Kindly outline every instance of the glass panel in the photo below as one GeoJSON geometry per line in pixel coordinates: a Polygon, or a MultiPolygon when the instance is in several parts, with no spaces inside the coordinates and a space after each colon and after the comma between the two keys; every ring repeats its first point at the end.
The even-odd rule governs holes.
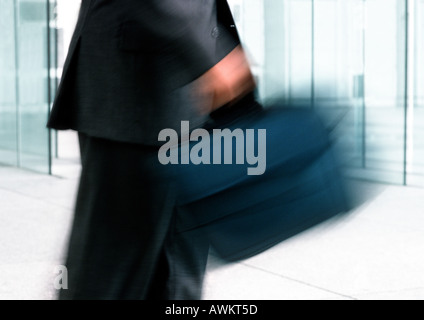
{"type": "Polygon", "coordinates": [[[336,142],[343,155],[347,166],[356,168],[363,167],[365,143],[364,118],[365,111],[364,98],[364,29],[365,9],[363,0],[315,0],[313,8],[314,29],[313,46],[314,57],[313,61],[314,73],[314,105],[323,115],[329,126],[334,129],[333,133],[336,142]]]}
{"type": "Polygon", "coordinates": [[[312,74],[311,70],[312,60],[312,32],[311,0],[288,0],[284,1],[278,0],[229,0],[244,46],[249,55],[253,71],[258,81],[260,98],[265,101],[276,98],[283,98],[292,102],[311,102],[311,90],[312,74]]]}
{"type": "Polygon", "coordinates": [[[48,87],[49,83],[48,75],[47,14],[47,2],[44,0],[20,0],[18,10],[18,31],[17,35],[18,43],[18,49],[19,101],[20,166],[40,172],[49,172],[49,131],[45,128],[48,115],[49,106],[48,87]]]}
{"type": "Polygon", "coordinates": [[[15,34],[15,17],[14,2],[10,0],[0,0],[0,90],[0,164],[12,165],[15,166],[18,164],[17,149],[17,128],[16,85],[15,34]]]}
{"type": "Polygon", "coordinates": [[[405,46],[406,21],[405,16],[405,1],[393,0],[368,0],[365,2],[366,8],[365,45],[365,78],[366,132],[365,167],[367,171],[367,176],[382,181],[400,184],[404,183],[405,139],[405,77],[406,73],[405,46]]]}
{"type": "Polygon", "coordinates": [[[413,119],[411,125],[413,125],[412,138],[412,147],[411,162],[409,168],[408,184],[413,185],[424,186],[424,59],[422,58],[424,55],[424,0],[415,0],[415,23],[414,27],[415,51],[415,64],[414,69],[415,85],[414,89],[415,93],[415,107],[411,118],[413,119]]]}
{"type": "Polygon", "coordinates": [[[256,78],[258,85],[258,92],[262,95],[265,89],[264,76],[265,54],[264,47],[265,49],[264,24],[264,5],[262,0],[229,0],[228,2],[232,10],[235,22],[236,22],[238,29],[240,35],[251,64],[253,72],[256,78]]]}
{"type": "Polygon", "coordinates": [[[400,184],[404,183],[406,127],[405,115],[406,37],[405,0],[288,0],[250,1],[231,0],[245,46],[250,51],[254,52],[255,72],[259,76],[261,98],[265,101],[270,98],[283,96],[293,104],[310,105],[323,113],[330,126],[338,125],[333,132],[346,156],[347,164],[354,176],[374,180],[400,184]]]}
{"type": "MultiPolygon", "coordinates": [[[[287,30],[284,41],[286,60],[287,61],[285,71],[287,78],[289,102],[292,104],[306,105],[310,105],[312,97],[312,86],[313,80],[312,57],[312,35],[312,1],[301,1],[291,0],[286,2],[285,12],[286,11],[287,30]]],[[[268,13],[273,15],[273,9],[268,7],[268,13]]],[[[269,61],[270,65],[274,62],[269,61]]],[[[274,41],[272,38],[268,40],[274,41]]]]}
{"type": "Polygon", "coordinates": [[[361,1],[356,1],[346,0],[342,1],[326,0],[314,0],[314,57],[315,97],[317,101],[323,100],[327,104],[332,101],[338,104],[342,101],[350,103],[352,98],[352,84],[354,77],[359,75],[363,72],[362,65],[362,50],[361,35],[362,5],[361,1]]]}
{"type": "Polygon", "coordinates": [[[54,51],[56,40],[53,32],[48,32],[49,24],[47,20],[53,17],[54,1],[49,3],[45,0],[0,0],[0,94],[0,163],[12,165],[45,173],[50,172],[50,145],[49,132],[46,128],[49,109],[49,103],[54,93],[55,84],[54,77],[54,51]],[[49,68],[51,68],[53,76],[49,76],[49,68]]]}
{"type": "MultiPolygon", "coordinates": [[[[56,6],[55,15],[55,28],[54,33],[55,41],[52,38],[52,43],[55,42],[53,56],[55,60],[51,65],[55,65],[54,74],[52,75],[54,84],[53,89],[57,88],[63,69],[66,57],[79,13],[79,9],[81,4],[81,0],[75,0],[71,1],[67,0],[58,0],[54,2],[56,6]]],[[[79,153],[78,144],[75,144],[76,134],[75,132],[52,130],[52,145],[53,163],[52,168],[53,174],[63,175],[60,171],[62,161],[56,162],[54,160],[73,159],[79,159],[79,153]],[[69,143],[70,137],[74,138],[69,143]]]]}

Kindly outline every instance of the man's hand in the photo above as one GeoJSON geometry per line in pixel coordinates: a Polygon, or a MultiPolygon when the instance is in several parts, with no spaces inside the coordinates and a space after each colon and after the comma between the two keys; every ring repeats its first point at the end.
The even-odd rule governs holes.
{"type": "Polygon", "coordinates": [[[253,91],[256,85],[248,62],[242,47],[238,46],[222,60],[198,79],[197,83],[199,102],[202,113],[209,113],[225,105],[236,101],[252,91],[253,91]]]}

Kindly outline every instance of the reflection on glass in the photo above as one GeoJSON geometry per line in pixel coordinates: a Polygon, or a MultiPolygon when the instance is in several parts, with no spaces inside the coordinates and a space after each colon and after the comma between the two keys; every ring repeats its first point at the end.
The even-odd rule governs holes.
{"type": "Polygon", "coordinates": [[[0,72],[0,89],[2,93],[0,97],[0,163],[14,165],[40,172],[48,173],[50,169],[49,131],[45,128],[51,98],[49,86],[52,82],[49,73],[51,53],[48,45],[49,33],[48,19],[50,15],[48,7],[54,8],[54,3],[50,4],[45,0],[0,0],[1,31],[0,72]]]}
{"type": "Polygon", "coordinates": [[[19,69],[18,73],[19,77],[19,107],[20,129],[20,150],[21,166],[44,172],[48,172],[48,131],[45,127],[47,116],[48,107],[47,86],[48,82],[47,75],[47,27],[46,23],[47,19],[47,14],[46,1],[32,0],[32,1],[19,1],[18,30],[18,53],[19,69]]]}
{"type": "Polygon", "coordinates": [[[424,186],[424,58],[423,60],[424,52],[424,0],[415,0],[415,20],[413,32],[414,32],[414,57],[415,55],[414,64],[415,62],[414,68],[415,72],[414,77],[415,82],[414,91],[414,106],[412,120],[413,129],[411,143],[412,147],[411,162],[409,168],[408,184],[413,185],[424,186]]]}
{"type": "MultiPolygon", "coordinates": [[[[260,2],[265,9],[252,12],[244,9],[255,0],[243,1],[231,0],[233,7],[237,6],[237,11],[242,13],[238,21],[242,30],[245,25],[255,26],[255,30],[264,30],[260,37],[264,39],[262,47],[250,37],[241,36],[248,49],[254,47],[256,52],[262,50],[263,64],[258,72],[261,86],[261,97],[264,101],[277,95],[282,96],[293,105],[304,105],[308,103],[326,115],[330,125],[338,123],[335,135],[346,156],[346,164],[354,176],[374,180],[400,184],[404,183],[406,156],[406,78],[406,0],[296,0],[266,1],[260,2]],[[263,23],[259,26],[257,17],[259,11],[263,16],[263,23]]],[[[417,77],[417,81],[424,82],[422,74],[417,77]]],[[[423,0],[407,0],[420,2],[421,13],[423,0]]],[[[420,151],[414,150],[415,160],[420,151]]],[[[414,114],[419,120],[419,111],[414,114]]],[[[424,42],[421,37],[418,42],[424,42]]],[[[415,138],[415,148],[418,143],[415,138]]]]}
{"type": "MultiPolygon", "coordinates": [[[[229,0],[244,44],[248,52],[254,73],[258,80],[260,99],[265,102],[279,96],[294,105],[315,107],[325,114],[331,125],[338,123],[335,133],[339,145],[347,156],[347,165],[355,177],[401,184],[406,181],[413,185],[424,185],[424,58],[424,4],[423,0],[229,0]],[[406,18],[406,3],[410,9],[409,22],[406,18]],[[409,83],[409,94],[407,99],[405,83],[409,83]],[[405,26],[409,23],[408,38],[405,26]],[[408,100],[412,102],[406,110],[408,100]]],[[[56,34],[50,32],[51,50],[48,54],[47,0],[0,0],[0,163],[20,166],[48,173],[50,156],[48,132],[45,127],[50,101],[54,93],[56,34]],[[48,96],[49,81],[52,85],[50,100],[48,96]],[[52,71],[49,80],[48,57],[52,71]]],[[[51,9],[55,1],[51,0],[51,9]]]]}
{"type": "Polygon", "coordinates": [[[405,78],[406,74],[405,65],[405,27],[405,1],[391,0],[367,0],[366,5],[365,48],[365,93],[366,115],[366,161],[367,167],[379,179],[395,183],[403,183],[404,176],[405,146],[405,78]]]}
{"type": "Polygon", "coordinates": [[[0,164],[17,165],[18,160],[17,155],[17,119],[16,82],[15,38],[14,36],[15,32],[14,7],[14,1],[0,0],[0,90],[0,164]]]}

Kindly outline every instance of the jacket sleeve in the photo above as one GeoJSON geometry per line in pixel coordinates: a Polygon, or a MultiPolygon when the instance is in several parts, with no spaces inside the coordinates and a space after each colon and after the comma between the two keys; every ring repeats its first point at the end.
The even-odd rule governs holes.
{"type": "MultiPolygon", "coordinates": [[[[138,15],[131,15],[131,19],[125,22],[122,27],[120,47],[124,50],[135,51],[139,50],[151,55],[160,56],[166,55],[170,59],[175,60],[169,65],[178,65],[186,82],[196,79],[212,67],[236,47],[239,41],[222,41],[222,43],[226,43],[225,47],[218,56],[216,50],[212,52],[206,41],[221,41],[221,39],[212,39],[210,34],[203,34],[195,28],[205,28],[204,25],[196,25],[201,18],[193,16],[200,14],[199,6],[212,5],[216,6],[217,1],[183,0],[138,0],[142,10],[137,10],[138,15]]],[[[217,20],[217,17],[204,17],[205,23],[213,19],[217,20]]],[[[224,31],[219,38],[226,38],[224,31]]],[[[210,12],[217,13],[216,8],[210,12]]]]}

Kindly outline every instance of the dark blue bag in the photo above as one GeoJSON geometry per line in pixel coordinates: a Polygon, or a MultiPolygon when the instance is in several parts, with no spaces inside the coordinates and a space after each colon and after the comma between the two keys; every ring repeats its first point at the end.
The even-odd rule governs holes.
{"type": "MultiPolygon", "coordinates": [[[[250,112],[240,117],[234,117],[229,121],[216,122],[213,128],[241,129],[245,134],[247,130],[267,130],[266,149],[266,170],[263,175],[251,176],[247,174],[248,164],[197,165],[178,165],[177,174],[179,193],[176,219],[178,232],[188,232],[201,229],[207,237],[216,255],[224,260],[233,261],[251,257],[315,225],[349,210],[349,201],[329,137],[329,133],[318,116],[312,110],[275,107],[267,109],[250,112]]],[[[233,143],[233,159],[236,155],[236,147],[233,143]]],[[[196,144],[191,142],[190,149],[196,144]]]]}

